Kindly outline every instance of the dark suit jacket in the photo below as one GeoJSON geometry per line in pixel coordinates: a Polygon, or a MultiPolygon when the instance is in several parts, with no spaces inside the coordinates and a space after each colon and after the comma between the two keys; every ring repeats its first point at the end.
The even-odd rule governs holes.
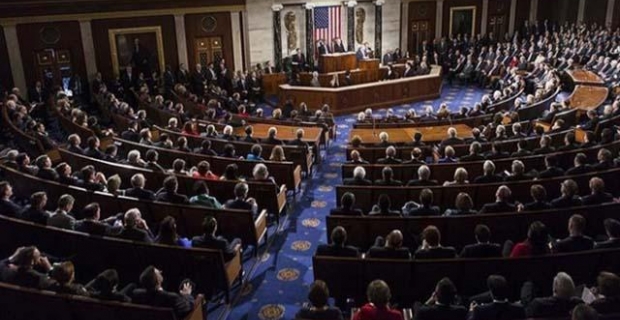
{"type": "Polygon", "coordinates": [[[149,291],[142,289],[137,289],[133,291],[132,298],[133,303],[165,308],[172,308],[178,319],[182,319],[194,309],[194,298],[190,296],[181,295],[177,293],[165,291],[149,291]]]}
{"type": "Polygon", "coordinates": [[[413,179],[415,180],[410,180],[407,184],[407,186],[437,186],[438,184],[439,183],[435,180],[425,180],[413,179]]]}
{"type": "Polygon", "coordinates": [[[593,170],[592,169],[590,166],[586,165],[580,165],[582,166],[574,167],[569,169],[564,173],[567,175],[575,175],[584,174],[589,172],[593,170]]]}
{"type": "MultiPolygon", "coordinates": [[[[50,287],[54,283],[48,276],[37,271],[32,269],[13,269],[3,268],[3,281],[12,284],[16,285],[30,288],[45,289],[50,287]]],[[[1,264],[5,265],[9,262],[6,260],[1,264]]]]}
{"type": "Polygon", "coordinates": [[[136,131],[130,130],[126,130],[121,133],[121,138],[127,140],[137,142],[141,141],[140,140],[140,135],[136,131]]]}
{"type": "Polygon", "coordinates": [[[502,257],[502,248],[499,244],[493,243],[477,243],[475,244],[466,245],[462,250],[459,256],[462,258],[479,258],[502,257]]]}
{"type": "Polygon", "coordinates": [[[561,196],[551,201],[551,206],[554,208],[566,208],[570,207],[581,206],[582,204],[582,200],[578,197],[576,196],[571,198],[563,197],[561,196]]]}
{"type": "Polygon", "coordinates": [[[350,178],[346,178],[344,179],[343,180],[343,184],[346,185],[354,185],[367,186],[372,185],[372,182],[371,181],[367,179],[350,178]]]}
{"type": "Polygon", "coordinates": [[[565,253],[583,251],[589,250],[593,249],[594,245],[594,241],[590,238],[586,236],[570,236],[555,243],[554,250],[560,253],[565,253]]]}
{"type": "Polygon", "coordinates": [[[402,162],[402,160],[393,158],[381,158],[377,160],[377,164],[401,164],[402,162]]]}
{"type": "Polygon", "coordinates": [[[505,302],[493,302],[491,303],[479,305],[473,309],[470,313],[468,319],[471,320],[502,320],[525,319],[525,311],[522,305],[505,302]]]}
{"type": "Polygon", "coordinates": [[[158,192],[156,196],[156,200],[166,202],[178,204],[185,204],[189,202],[187,196],[181,194],[175,193],[171,193],[162,190],[162,191],[158,192]]]}
{"type": "Polygon", "coordinates": [[[359,256],[359,250],[352,246],[337,246],[333,244],[322,244],[317,247],[316,255],[328,256],[345,257],[355,257],[359,256]]]}
{"type": "Polygon", "coordinates": [[[21,215],[22,219],[38,224],[45,225],[47,224],[47,220],[50,218],[51,214],[48,212],[44,210],[37,210],[37,209],[30,206],[29,205],[21,215]]]}
{"type": "Polygon", "coordinates": [[[594,248],[595,249],[603,249],[620,248],[620,238],[618,239],[611,239],[604,241],[595,243],[594,248]]]}
{"type": "Polygon", "coordinates": [[[414,258],[419,260],[434,259],[448,259],[456,257],[456,250],[452,247],[435,247],[437,248],[423,249],[419,249],[414,253],[414,258]]]}
{"type": "Polygon", "coordinates": [[[588,195],[581,198],[583,206],[584,205],[591,205],[600,204],[608,202],[611,202],[613,199],[612,195],[608,193],[602,192],[604,193],[597,193],[588,195]]]}
{"type": "Polygon", "coordinates": [[[141,188],[130,188],[125,191],[125,196],[137,198],[143,200],[149,200],[151,201],[155,200],[155,196],[153,192],[152,191],[141,188]]]}
{"type": "Polygon", "coordinates": [[[414,320],[448,320],[446,319],[455,320],[462,320],[466,319],[467,314],[467,310],[465,307],[452,305],[448,306],[444,305],[438,305],[423,305],[419,307],[415,311],[414,316],[414,320]]]}
{"type": "Polygon", "coordinates": [[[473,182],[476,184],[483,183],[492,183],[499,182],[503,181],[503,178],[501,176],[497,175],[482,175],[477,177],[476,177],[473,182]]]}
{"type": "Polygon", "coordinates": [[[463,162],[480,161],[485,159],[484,156],[483,156],[479,154],[469,154],[459,158],[459,161],[463,162]]]}
{"type": "Polygon", "coordinates": [[[37,177],[41,178],[42,179],[56,181],[58,180],[58,174],[55,170],[51,169],[41,168],[37,173],[37,177]]]}
{"type": "Polygon", "coordinates": [[[88,233],[92,235],[96,235],[100,236],[109,235],[111,232],[111,227],[104,223],[98,221],[88,220],[81,220],[76,222],[74,226],[74,230],[77,231],[88,233]]]}
{"type": "Polygon", "coordinates": [[[0,200],[0,213],[3,215],[15,218],[19,217],[21,212],[23,209],[18,205],[11,201],[0,200]]]}
{"type": "Polygon", "coordinates": [[[435,206],[421,206],[413,209],[408,212],[409,217],[410,216],[436,216],[440,214],[440,210],[439,207],[435,206]]]}
{"type": "Polygon", "coordinates": [[[360,209],[354,209],[356,208],[351,209],[347,209],[342,207],[337,207],[339,208],[334,208],[330,210],[330,215],[335,215],[354,216],[362,216],[364,212],[360,209]]]}
{"type": "Polygon", "coordinates": [[[547,210],[552,208],[551,204],[547,202],[535,201],[534,201],[524,205],[524,209],[527,211],[543,210],[547,210]]]}
{"type": "Polygon", "coordinates": [[[396,248],[390,248],[384,247],[374,246],[369,249],[367,256],[369,258],[396,259],[410,259],[411,257],[410,253],[408,248],[404,247],[396,248]]]}
{"type": "Polygon", "coordinates": [[[230,243],[224,238],[220,236],[216,237],[212,235],[203,235],[199,236],[195,236],[192,240],[192,247],[198,247],[202,248],[213,249],[222,251],[225,261],[227,262],[233,259],[236,253],[235,246],[230,243]]]}
{"type": "Polygon", "coordinates": [[[564,170],[558,167],[550,167],[545,170],[540,172],[538,176],[540,179],[547,178],[558,177],[564,175],[564,170]]]}
{"type": "Polygon", "coordinates": [[[529,317],[567,317],[572,309],[577,305],[583,303],[583,301],[576,297],[567,300],[558,298],[553,296],[551,297],[537,298],[532,301],[526,308],[526,316],[529,317]]]}
{"type": "Polygon", "coordinates": [[[121,232],[117,235],[116,236],[123,239],[133,241],[137,241],[141,242],[152,243],[153,239],[152,235],[148,232],[147,231],[136,228],[123,228],[121,232]]]}
{"type": "Polygon", "coordinates": [[[516,209],[515,205],[510,203],[504,202],[493,202],[495,203],[490,203],[484,204],[484,205],[480,211],[480,213],[497,213],[514,212],[516,209]]]}
{"type": "Polygon", "coordinates": [[[616,313],[620,312],[620,296],[614,296],[612,297],[605,297],[594,301],[589,305],[593,308],[600,314],[607,314],[616,313]]]}

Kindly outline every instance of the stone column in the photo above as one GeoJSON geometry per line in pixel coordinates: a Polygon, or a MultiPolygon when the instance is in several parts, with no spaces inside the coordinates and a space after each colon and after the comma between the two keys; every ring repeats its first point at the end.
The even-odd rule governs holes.
{"type": "Polygon", "coordinates": [[[21,92],[26,93],[28,88],[26,83],[22,60],[18,38],[15,24],[8,25],[3,25],[4,34],[7,47],[8,50],[9,62],[11,66],[11,70],[14,84],[15,87],[19,88],[21,92]]]}
{"type": "Polygon", "coordinates": [[[580,0],[578,6],[578,10],[577,21],[579,22],[583,22],[585,13],[585,0],[580,0]]]}
{"type": "Polygon", "coordinates": [[[516,18],[516,14],[517,0],[511,0],[509,22],[509,28],[508,32],[512,35],[514,34],[515,28],[516,18]]]}
{"type": "MultiPolygon", "coordinates": [[[[83,51],[86,67],[86,75],[85,75],[88,80],[90,83],[95,78],[95,74],[99,71],[96,64],[96,51],[95,51],[92,33],[91,23],[90,19],[79,20],[80,27],[81,39],[83,46],[83,51]]],[[[81,75],[82,78],[84,75],[81,75]]]]}
{"type": "Polygon", "coordinates": [[[481,21],[481,28],[479,32],[483,35],[486,34],[487,30],[488,18],[488,12],[489,0],[483,0],[482,4],[481,21]]]}
{"type": "Polygon", "coordinates": [[[273,16],[273,28],[274,42],[273,46],[274,50],[274,65],[277,70],[283,70],[282,61],[282,56],[281,23],[281,11],[283,8],[283,4],[275,4],[272,6],[273,16]]]}
{"type": "Polygon", "coordinates": [[[355,51],[355,7],[358,3],[355,1],[348,1],[347,4],[347,51],[355,51]]]}
{"type": "Polygon", "coordinates": [[[530,7],[530,12],[529,19],[528,19],[530,23],[532,23],[537,20],[537,16],[538,0],[531,0],[530,7]]]}
{"type": "Polygon", "coordinates": [[[242,43],[241,34],[242,29],[240,17],[241,17],[240,11],[234,11],[230,13],[231,15],[231,28],[232,34],[233,56],[233,66],[234,70],[244,70],[243,61],[242,43]]]}
{"type": "Polygon", "coordinates": [[[314,55],[315,51],[314,38],[314,13],[313,15],[314,4],[310,3],[306,3],[304,7],[306,14],[306,60],[308,65],[312,68],[314,68],[314,55]]]}
{"type": "Polygon", "coordinates": [[[436,23],[435,38],[441,38],[443,32],[442,28],[443,24],[443,0],[437,0],[436,7],[436,23]]]}
{"type": "Polygon", "coordinates": [[[606,26],[611,26],[611,25],[613,21],[613,13],[615,2],[615,0],[608,0],[607,4],[607,8],[605,22],[606,26]]]}
{"type": "Polygon", "coordinates": [[[408,38],[409,32],[411,32],[409,28],[409,19],[408,15],[409,9],[409,2],[403,2],[401,6],[401,34],[400,45],[401,51],[408,51],[408,38]]]}
{"type": "Polygon", "coordinates": [[[375,58],[381,59],[382,55],[382,35],[383,15],[382,11],[384,2],[386,0],[376,0],[374,4],[375,4],[375,58]]]}
{"type": "MultiPolygon", "coordinates": [[[[174,31],[176,31],[177,51],[177,55],[179,58],[179,64],[183,63],[188,70],[194,70],[194,67],[189,65],[189,62],[187,48],[187,37],[185,34],[185,16],[182,14],[174,14],[174,31]]],[[[174,71],[178,66],[171,66],[174,71]]]]}

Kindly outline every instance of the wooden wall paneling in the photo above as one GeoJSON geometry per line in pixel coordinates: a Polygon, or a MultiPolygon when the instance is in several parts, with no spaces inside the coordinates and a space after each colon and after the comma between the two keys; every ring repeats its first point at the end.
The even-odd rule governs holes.
{"type": "Polygon", "coordinates": [[[475,32],[476,34],[480,33],[481,28],[482,6],[482,0],[445,0],[443,6],[443,35],[448,35],[450,32],[450,8],[455,7],[474,6],[476,7],[475,32]]]}
{"type": "Polygon", "coordinates": [[[585,1],[584,22],[589,23],[595,22],[600,25],[605,25],[605,21],[607,8],[607,4],[608,0],[593,0],[595,1],[589,0],[591,1],[585,1]]]}
{"type": "Polygon", "coordinates": [[[186,38],[188,51],[189,70],[194,70],[193,66],[197,63],[194,51],[195,44],[195,40],[199,38],[214,37],[222,37],[222,46],[224,57],[226,64],[230,71],[234,72],[238,70],[233,70],[233,61],[234,57],[232,39],[231,16],[230,12],[221,12],[219,13],[197,14],[186,15],[185,18],[186,38]],[[211,19],[212,17],[216,22],[213,29],[211,30],[204,28],[203,23],[204,19],[211,19]]]}
{"type": "Polygon", "coordinates": [[[78,73],[83,80],[87,78],[80,27],[78,21],[67,21],[65,22],[19,24],[16,26],[26,83],[29,88],[33,86],[35,81],[41,80],[35,65],[36,53],[45,49],[64,50],[68,50],[70,55],[72,70],[74,74],[78,73]]]}
{"type": "Polygon", "coordinates": [[[408,24],[407,35],[409,48],[405,48],[410,52],[420,52],[422,41],[426,40],[432,42],[435,36],[436,20],[436,3],[433,1],[423,1],[419,2],[409,2],[408,24]]]}
{"type": "MultiPolygon", "coordinates": [[[[114,72],[112,65],[112,61],[108,31],[111,29],[117,29],[147,27],[161,27],[163,42],[164,61],[165,65],[171,65],[175,71],[178,64],[178,57],[174,16],[168,16],[138,17],[130,19],[110,19],[94,20],[91,22],[94,45],[97,52],[97,65],[98,71],[102,73],[104,79],[112,79],[114,72]]],[[[156,48],[148,48],[149,49],[156,53],[156,48]]]]}
{"type": "Polygon", "coordinates": [[[12,74],[11,66],[9,62],[8,49],[6,42],[5,36],[4,35],[4,31],[2,27],[0,27],[0,61],[3,61],[5,63],[0,63],[0,86],[5,90],[10,90],[14,85],[12,74]]]}
{"type": "Polygon", "coordinates": [[[511,2],[510,0],[489,0],[488,16],[487,21],[487,33],[494,32],[496,38],[503,38],[504,34],[509,31],[510,10],[511,2]]]}
{"type": "MultiPolygon", "coordinates": [[[[560,13],[562,5],[563,0],[542,0],[544,1],[539,0],[538,3],[537,13],[537,17],[539,21],[543,21],[546,19],[553,22],[556,22],[560,21],[560,13]]],[[[529,11],[528,14],[529,16],[529,11]]]]}
{"type": "Polygon", "coordinates": [[[516,12],[515,17],[515,30],[520,30],[523,25],[524,25],[524,21],[528,21],[529,19],[531,0],[517,0],[516,12]]]}
{"type": "MultiPolygon", "coordinates": [[[[569,23],[576,22],[578,17],[579,0],[564,0],[563,5],[561,9],[563,14],[564,20],[563,18],[562,22],[568,21],[569,23]]],[[[589,1],[592,2],[591,0],[589,1]]],[[[588,2],[587,0],[586,3],[588,2]]]]}
{"type": "Polygon", "coordinates": [[[612,28],[615,28],[613,29],[620,27],[620,1],[616,0],[616,1],[614,4],[612,20],[612,28]]]}

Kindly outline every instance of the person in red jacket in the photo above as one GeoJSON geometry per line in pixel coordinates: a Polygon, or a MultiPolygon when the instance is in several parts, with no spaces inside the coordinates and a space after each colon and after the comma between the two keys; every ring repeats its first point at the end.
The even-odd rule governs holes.
{"type": "Polygon", "coordinates": [[[390,288],[383,280],[374,280],[367,286],[367,297],[369,302],[362,306],[358,312],[354,316],[353,320],[404,320],[403,316],[401,312],[390,308],[389,303],[391,296],[390,288]]]}

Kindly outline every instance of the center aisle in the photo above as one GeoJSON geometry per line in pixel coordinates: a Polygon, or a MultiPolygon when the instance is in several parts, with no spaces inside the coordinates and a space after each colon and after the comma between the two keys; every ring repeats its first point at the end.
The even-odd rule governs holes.
{"type": "MultiPolygon", "coordinates": [[[[335,188],[341,181],[340,166],[346,159],[345,151],[349,133],[356,120],[356,115],[336,116],[337,139],[332,142],[327,152],[323,151],[323,161],[314,170],[314,176],[304,181],[302,194],[298,196],[280,233],[268,235],[275,239],[250,276],[250,281],[243,289],[239,298],[234,304],[228,318],[236,320],[259,319],[263,320],[294,319],[295,314],[307,299],[308,289],[313,280],[312,257],[318,245],[327,242],[325,217],[329,214],[329,209],[336,207],[335,188]]],[[[433,105],[436,110],[440,102],[447,102],[454,113],[462,106],[470,106],[481,100],[482,89],[443,86],[442,93],[443,100],[426,101],[393,108],[396,114],[403,116],[407,109],[413,108],[420,113],[426,105],[433,105]]],[[[375,111],[381,115],[385,115],[385,109],[375,111]]]]}

